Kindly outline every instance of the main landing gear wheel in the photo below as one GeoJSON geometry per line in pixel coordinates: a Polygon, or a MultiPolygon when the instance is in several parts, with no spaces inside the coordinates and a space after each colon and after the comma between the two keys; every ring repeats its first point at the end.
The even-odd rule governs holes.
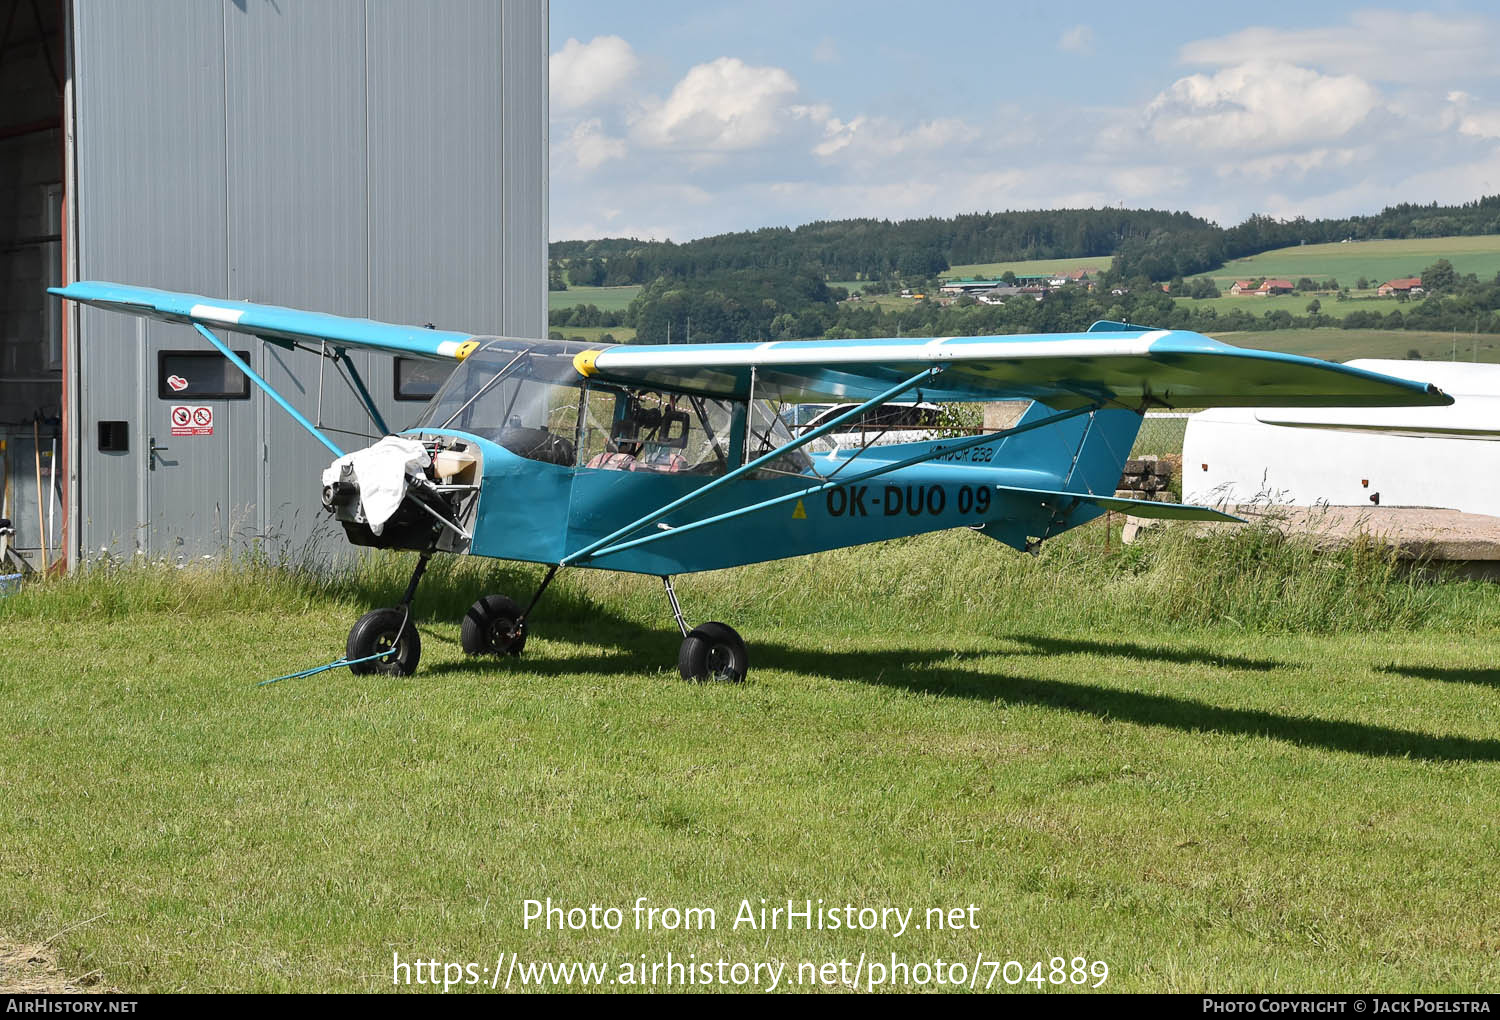
{"type": "Polygon", "coordinates": [[[735,631],[724,623],[710,622],[699,626],[687,634],[682,643],[679,655],[679,668],[682,678],[689,681],[737,683],[745,681],[748,670],[748,658],[745,643],[735,631]]]}
{"type": "Polygon", "coordinates": [[[421,652],[420,637],[414,620],[410,619],[409,609],[397,607],[371,611],[359,619],[350,631],[346,644],[346,658],[351,661],[350,671],[356,675],[371,675],[410,676],[416,671],[421,652]],[[363,662],[354,661],[389,652],[386,657],[363,662]]]}
{"type": "Polygon", "coordinates": [[[519,656],[524,648],[527,636],[521,607],[514,600],[502,595],[489,595],[479,599],[470,607],[461,624],[461,644],[464,651],[472,655],[482,654],[519,656]]]}

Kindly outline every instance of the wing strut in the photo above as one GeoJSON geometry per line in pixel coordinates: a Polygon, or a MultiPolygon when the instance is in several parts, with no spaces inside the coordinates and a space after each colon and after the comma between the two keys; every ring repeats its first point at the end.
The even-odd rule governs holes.
{"type": "Polygon", "coordinates": [[[277,391],[259,375],[227,345],[200,323],[194,322],[193,327],[256,385],[276,402],[298,423],[330,450],[336,458],[344,456],[344,452],[297,410],[277,391]]]}
{"type": "MultiPolygon", "coordinates": [[[[1097,411],[1100,405],[1094,404],[1065,411],[1013,428],[966,439],[951,445],[939,445],[921,453],[848,478],[828,480],[801,490],[633,540],[621,542],[590,552],[602,543],[596,543],[569,559],[587,554],[590,559],[596,559],[657,541],[674,537],[682,533],[740,517],[773,506],[859,482],[973,447],[1005,439],[1035,429],[1050,426],[1071,418],[1097,411]]],[[[647,523],[658,519],[671,509],[667,508],[652,517],[647,523]]],[[[1087,498],[1087,494],[1077,494],[1081,498],[1087,498]]],[[[633,529],[624,529],[618,536],[633,529]]],[[[782,453],[789,446],[775,452],[782,453]]]]}
{"type": "Polygon", "coordinates": [[[335,347],[332,359],[337,367],[342,367],[347,373],[345,377],[373,423],[383,435],[391,435],[391,431],[369,393],[353,361],[349,356],[347,350],[341,347],[335,347]]]}
{"type": "Polygon", "coordinates": [[[563,566],[571,565],[580,560],[594,558],[596,551],[634,532],[659,520],[675,510],[696,501],[716,489],[751,472],[768,463],[821,437],[839,425],[885,403],[943,372],[942,366],[929,368],[817,428],[801,435],[790,442],[739,467],[648,515],[606,536],[563,558],[559,564],[563,566]]]}

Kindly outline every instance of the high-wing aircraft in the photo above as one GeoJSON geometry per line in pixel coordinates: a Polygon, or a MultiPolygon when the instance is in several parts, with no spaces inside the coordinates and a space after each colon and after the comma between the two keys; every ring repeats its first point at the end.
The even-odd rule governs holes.
{"type": "Polygon", "coordinates": [[[1113,509],[1151,518],[1236,520],[1212,508],[1116,499],[1113,494],[1145,411],[1152,407],[1275,406],[1365,407],[1447,405],[1452,400],[1434,386],[1297,356],[1236,348],[1193,333],[1102,322],[1079,334],[617,346],[471,335],[102,282],[77,282],[50,292],[79,302],[192,327],[338,458],[323,477],[323,503],[355,545],[416,551],[420,556],[402,601],[356,621],[337,663],[359,673],[412,674],[421,654],[411,607],[428,560],[440,552],[547,564],[546,578],[524,604],[501,592],[481,595],[461,622],[462,647],[474,655],[520,655],[538,602],[560,569],[591,568],[659,575],[682,638],[677,664],[684,679],[741,681],[749,669],[745,642],[719,621],[690,627],[672,587],[671,577],[962,526],[1022,552],[1113,509]],[[252,335],[284,349],[302,349],[340,363],[386,440],[349,456],[260,377],[214,330],[252,335]],[[817,446],[830,431],[897,400],[946,404],[1025,400],[1025,413],[1004,429],[893,445],[817,446]],[[354,348],[451,363],[454,369],[413,426],[393,437],[346,354],[354,348]],[[850,405],[846,412],[794,435],[780,410],[806,401],[850,405]]]}

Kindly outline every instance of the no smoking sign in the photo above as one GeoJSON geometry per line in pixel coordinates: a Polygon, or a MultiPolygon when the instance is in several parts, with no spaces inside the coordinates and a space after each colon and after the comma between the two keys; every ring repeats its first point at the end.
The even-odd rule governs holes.
{"type": "Polygon", "coordinates": [[[212,436],[214,429],[214,412],[212,407],[204,405],[173,405],[170,409],[170,434],[175,437],[212,436]]]}

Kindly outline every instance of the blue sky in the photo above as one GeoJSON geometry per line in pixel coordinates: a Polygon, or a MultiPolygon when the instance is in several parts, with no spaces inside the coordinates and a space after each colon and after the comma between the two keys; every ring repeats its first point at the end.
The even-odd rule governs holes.
{"type": "Polygon", "coordinates": [[[1335,2],[1249,4],[1233,19],[1209,4],[1159,3],[1149,8],[1081,1],[1007,12],[1005,5],[763,0],[754,4],[551,0],[551,237],[557,239],[621,236],[681,240],[727,231],[857,216],[904,218],[988,210],[1109,205],[1185,209],[1229,226],[1256,211],[1280,217],[1361,214],[1398,201],[1461,201],[1500,191],[1500,24],[1483,3],[1439,3],[1414,12],[1335,2]]]}

